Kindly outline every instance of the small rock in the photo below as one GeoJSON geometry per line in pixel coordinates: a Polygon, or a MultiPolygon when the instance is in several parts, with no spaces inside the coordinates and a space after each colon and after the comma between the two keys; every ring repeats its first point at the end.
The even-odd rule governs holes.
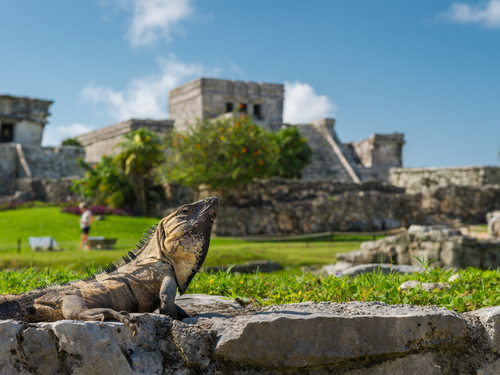
{"type": "Polygon", "coordinates": [[[341,275],[354,276],[375,272],[382,272],[383,274],[387,274],[395,272],[399,273],[404,274],[419,272],[424,272],[423,268],[419,266],[402,265],[380,264],[365,264],[351,267],[343,271],[341,275]]]}
{"type": "Polygon", "coordinates": [[[336,262],[338,263],[333,264],[329,264],[324,266],[319,270],[316,272],[321,275],[327,274],[325,275],[336,275],[352,267],[354,265],[351,263],[340,261],[336,262]]]}
{"type": "Polygon", "coordinates": [[[416,288],[420,287],[422,290],[431,291],[438,289],[439,291],[443,291],[445,289],[449,290],[451,288],[449,284],[450,283],[423,283],[418,281],[412,280],[410,281],[405,282],[399,286],[400,290],[407,290],[416,288]]]}
{"type": "Polygon", "coordinates": [[[455,274],[451,276],[448,281],[451,283],[452,282],[454,282],[461,279],[463,278],[459,275],[461,274],[455,274]]]}

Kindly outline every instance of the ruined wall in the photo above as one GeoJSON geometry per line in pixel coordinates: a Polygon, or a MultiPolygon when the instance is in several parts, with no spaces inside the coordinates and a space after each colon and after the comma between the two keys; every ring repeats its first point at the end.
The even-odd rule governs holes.
{"type": "Polygon", "coordinates": [[[351,154],[365,180],[370,179],[375,179],[387,181],[389,178],[389,169],[392,167],[402,167],[402,148],[405,142],[403,134],[397,133],[391,134],[373,134],[367,139],[357,142],[346,143],[345,147],[351,154]]]}
{"type": "Polygon", "coordinates": [[[421,266],[421,261],[427,262],[434,267],[464,269],[468,267],[483,269],[500,269],[500,240],[481,240],[461,235],[459,231],[437,227],[413,225],[406,232],[374,241],[369,241],[361,243],[361,250],[337,254],[337,260],[355,265],[379,263],[393,263],[401,265],[421,266]]]}
{"type": "Polygon", "coordinates": [[[214,232],[219,235],[239,236],[244,235],[301,234],[334,231],[372,231],[389,229],[412,224],[428,224],[437,223],[451,219],[459,219],[466,223],[485,223],[486,213],[500,209],[500,185],[489,185],[482,187],[468,187],[452,186],[432,189],[423,194],[405,194],[404,189],[383,182],[367,181],[360,183],[345,183],[329,180],[306,181],[302,180],[287,180],[277,178],[269,180],[255,180],[247,186],[219,191],[203,190],[197,194],[188,188],[177,185],[166,186],[166,196],[170,198],[169,209],[156,207],[157,216],[166,216],[179,206],[209,196],[218,196],[221,200],[221,210],[215,223],[214,232]]]}
{"type": "Polygon", "coordinates": [[[165,135],[173,129],[173,120],[146,120],[131,119],[126,121],[109,126],[81,135],[75,138],[81,143],[85,150],[85,161],[92,163],[98,163],[103,155],[108,155],[113,156],[119,153],[120,149],[116,145],[121,142],[125,134],[143,127],[162,135],[165,135]]]}
{"type": "Polygon", "coordinates": [[[26,178],[21,178],[16,180],[15,191],[22,191],[24,197],[30,200],[35,200],[47,202],[59,202],[71,200],[76,200],[79,198],[78,194],[70,190],[73,183],[73,180],[79,176],[73,176],[71,177],[67,177],[55,179],[56,178],[40,178],[36,177],[26,178]]]}
{"type": "Polygon", "coordinates": [[[12,194],[10,193],[15,191],[15,182],[17,170],[17,156],[15,144],[9,143],[7,144],[0,144],[0,195],[12,194]]]}
{"type": "Polygon", "coordinates": [[[417,195],[405,195],[403,190],[380,182],[350,183],[341,183],[327,180],[307,181],[289,181],[281,179],[257,180],[245,187],[220,192],[202,191],[199,198],[216,194],[221,200],[221,210],[215,223],[214,232],[219,235],[228,235],[233,236],[263,234],[295,234],[324,232],[334,230],[351,231],[366,231],[388,229],[423,221],[425,216],[421,209],[421,197],[417,195]]]}
{"type": "Polygon", "coordinates": [[[363,178],[351,154],[347,149],[340,141],[334,129],[335,119],[325,118],[313,121],[305,125],[295,125],[307,139],[309,146],[313,149],[312,163],[303,170],[303,180],[329,179],[341,182],[360,182],[363,178]]]}
{"type": "Polygon", "coordinates": [[[27,120],[23,120],[15,124],[14,131],[14,142],[19,143],[25,145],[32,145],[37,146],[41,145],[42,137],[44,128],[43,124],[38,123],[27,120]]]}
{"type": "Polygon", "coordinates": [[[424,192],[434,187],[442,187],[451,185],[464,186],[483,186],[489,184],[500,184],[500,167],[482,166],[466,166],[462,167],[426,168],[390,168],[389,182],[394,185],[407,188],[407,193],[424,192]]]}
{"type": "MultiPolygon", "coordinates": [[[[58,180],[67,177],[77,178],[83,176],[84,171],[77,162],[77,158],[85,156],[83,148],[73,146],[55,147],[23,146],[19,144],[11,143],[0,144],[0,182],[0,195],[13,195],[17,190],[26,191],[32,191],[23,183],[19,182],[20,179],[27,178],[52,179],[50,185],[56,185],[58,180]]],[[[37,198],[35,199],[45,200],[45,198],[37,198]]],[[[67,193],[63,194],[66,198],[67,193]]],[[[44,197],[43,193],[40,197],[44,197]]]]}
{"type": "Polygon", "coordinates": [[[262,125],[277,123],[282,123],[283,101],[283,84],[272,84],[236,81],[217,79],[200,78],[174,89],[169,92],[169,110],[171,118],[175,120],[175,124],[178,129],[183,130],[195,123],[196,119],[202,119],[214,118],[227,112],[226,103],[231,103],[234,110],[238,109],[238,104],[243,103],[247,105],[246,113],[255,117],[258,123],[262,125]],[[257,115],[254,111],[254,105],[259,105],[261,113],[257,115]]]}

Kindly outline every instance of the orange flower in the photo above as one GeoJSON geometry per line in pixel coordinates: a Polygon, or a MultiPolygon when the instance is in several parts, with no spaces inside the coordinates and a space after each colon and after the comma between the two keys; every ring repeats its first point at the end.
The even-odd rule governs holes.
{"type": "Polygon", "coordinates": [[[247,151],[246,147],[245,149],[244,147],[242,150],[243,153],[246,153],[247,151]]]}
{"type": "Polygon", "coordinates": [[[260,171],[260,168],[257,168],[257,171],[260,171]]]}
{"type": "Polygon", "coordinates": [[[235,125],[235,127],[239,127],[240,123],[238,122],[236,122],[235,125]]]}
{"type": "Polygon", "coordinates": [[[264,165],[264,163],[262,159],[259,160],[259,165],[262,165],[260,166],[264,165]]]}
{"type": "Polygon", "coordinates": [[[201,147],[201,144],[197,144],[194,146],[198,149],[201,149],[202,145],[201,147]]]}
{"type": "Polygon", "coordinates": [[[181,138],[181,134],[178,133],[177,136],[178,140],[179,139],[181,138]]]}
{"type": "Polygon", "coordinates": [[[251,124],[250,129],[253,130],[254,126],[252,125],[251,124]]]}
{"type": "Polygon", "coordinates": [[[234,153],[234,157],[238,157],[238,153],[234,153]]]}
{"type": "Polygon", "coordinates": [[[255,157],[259,156],[258,155],[258,152],[254,152],[253,155],[255,157]]]}

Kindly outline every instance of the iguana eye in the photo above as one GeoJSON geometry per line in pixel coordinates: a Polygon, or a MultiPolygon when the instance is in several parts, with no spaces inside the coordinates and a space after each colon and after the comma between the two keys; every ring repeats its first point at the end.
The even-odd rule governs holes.
{"type": "Polygon", "coordinates": [[[182,208],[180,212],[181,214],[186,215],[190,213],[190,209],[186,207],[184,208],[182,208]]]}

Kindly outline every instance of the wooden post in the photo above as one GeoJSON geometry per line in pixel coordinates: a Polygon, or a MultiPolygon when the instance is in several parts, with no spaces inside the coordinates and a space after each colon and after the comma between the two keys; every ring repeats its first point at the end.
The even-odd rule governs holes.
{"type": "Polygon", "coordinates": [[[17,243],[17,252],[20,253],[21,251],[21,238],[18,238],[17,243]]]}

